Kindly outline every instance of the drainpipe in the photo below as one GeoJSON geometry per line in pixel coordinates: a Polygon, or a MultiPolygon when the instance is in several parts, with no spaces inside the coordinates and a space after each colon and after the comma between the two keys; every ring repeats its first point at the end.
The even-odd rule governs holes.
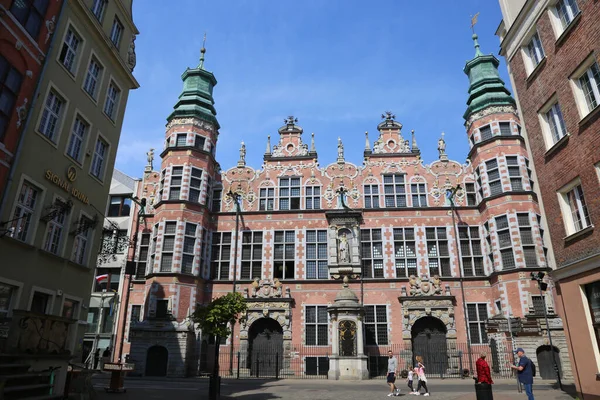
{"type": "MultiPolygon", "coordinates": [[[[49,58],[55,43],[56,29],[52,36],[52,37],[44,59],[44,63],[41,70],[36,83],[36,87],[34,92],[27,117],[22,129],[21,134],[18,139],[17,149],[14,156],[11,164],[8,178],[5,185],[6,189],[1,195],[2,197],[0,201],[0,216],[1,218],[8,197],[9,187],[13,180],[15,172],[21,153],[25,135],[31,121],[31,116],[37,101],[40,90],[40,84],[45,73],[47,65],[51,61],[49,58]]],[[[56,24],[56,28],[60,24],[65,6],[66,0],[64,0],[58,14],[58,18],[56,24]]]]}

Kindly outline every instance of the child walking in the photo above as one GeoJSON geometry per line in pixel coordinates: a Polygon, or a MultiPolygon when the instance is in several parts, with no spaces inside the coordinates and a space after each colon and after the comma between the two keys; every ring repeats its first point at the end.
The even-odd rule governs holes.
{"type": "Polygon", "coordinates": [[[417,356],[416,359],[417,363],[417,372],[419,380],[418,386],[417,388],[416,395],[420,395],[420,390],[422,386],[426,392],[422,395],[426,396],[430,396],[427,386],[427,379],[425,375],[425,367],[423,363],[422,364],[423,360],[421,356],[417,356]]]}
{"type": "Polygon", "coordinates": [[[410,389],[410,392],[411,394],[415,392],[413,385],[413,379],[414,373],[413,369],[408,371],[407,384],[410,389]]]}

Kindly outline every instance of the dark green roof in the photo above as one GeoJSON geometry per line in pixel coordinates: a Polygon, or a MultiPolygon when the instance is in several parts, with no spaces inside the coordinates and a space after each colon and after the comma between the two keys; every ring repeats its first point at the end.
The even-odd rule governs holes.
{"type": "Polygon", "coordinates": [[[183,88],[178,100],[174,107],[174,110],[166,120],[170,121],[174,118],[185,117],[196,117],[215,124],[215,128],[219,129],[220,127],[216,118],[216,111],[214,107],[213,89],[217,82],[212,72],[206,71],[203,67],[203,58],[200,64],[197,68],[189,68],[182,74],[183,88]]]}
{"type": "Polygon", "coordinates": [[[484,55],[480,50],[476,35],[474,33],[473,37],[476,51],[475,58],[467,62],[464,71],[468,76],[470,81],[469,92],[469,97],[467,101],[467,109],[462,117],[467,120],[471,114],[490,106],[507,105],[515,105],[515,101],[512,97],[509,91],[505,86],[504,81],[500,78],[498,70],[499,60],[493,55],[484,55]]]}

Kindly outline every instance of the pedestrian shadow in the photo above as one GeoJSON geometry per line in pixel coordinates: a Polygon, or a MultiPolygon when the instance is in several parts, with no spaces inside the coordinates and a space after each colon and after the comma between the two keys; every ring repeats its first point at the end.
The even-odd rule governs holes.
{"type": "MultiPolygon", "coordinates": [[[[577,390],[575,384],[564,384],[563,382],[562,386],[562,390],[570,396],[574,398],[578,398],[577,390]]],[[[560,388],[558,382],[556,382],[551,385],[552,389],[559,390],[560,388]]]]}

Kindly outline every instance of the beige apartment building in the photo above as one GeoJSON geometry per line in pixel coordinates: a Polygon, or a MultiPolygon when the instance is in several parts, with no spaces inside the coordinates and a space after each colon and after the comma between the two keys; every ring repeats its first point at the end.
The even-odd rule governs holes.
{"type": "MultiPolygon", "coordinates": [[[[0,341],[4,353],[46,353],[61,356],[65,367],[68,360],[81,353],[97,253],[102,237],[103,225],[117,148],[129,91],[140,87],[132,73],[135,66],[135,36],[139,33],[132,19],[132,0],[66,0],[58,20],[53,22],[53,41],[39,85],[31,103],[28,117],[0,209],[0,286],[2,327],[0,341]]],[[[57,393],[61,391],[65,368],[55,383],[57,393]]],[[[58,365],[55,359],[48,361],[48,365],[58,365]]]]}

